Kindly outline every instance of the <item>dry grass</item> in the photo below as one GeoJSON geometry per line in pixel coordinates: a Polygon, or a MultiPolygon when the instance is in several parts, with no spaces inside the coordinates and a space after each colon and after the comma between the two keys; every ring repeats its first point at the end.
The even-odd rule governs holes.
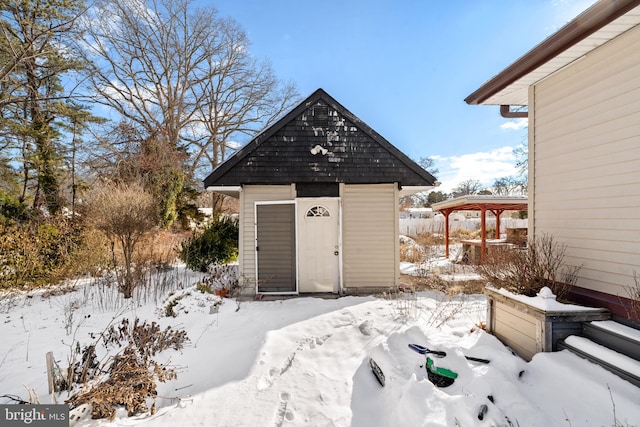
{"type": "Polygon", "coordinates": [[[134,263],[149,266],[165,266],[172,265],[176,260],[182,243],[189,238],[190,233],[185,231],[181,232],[176,232],[164,230],[157,230],[157,231],[144,237],[141,241],[137,250],[134,256],[134,263]]]}
{"type": "Polygon", "coordinates": [[[448,295],[469,294],[480,294],[486,284],[486,280],[463,280],[449,281],[442,279],[437,273],[430,273],[420,276],[402,275],[400,280],[404,283],[409,284],[417,291],[434,291],[441,292],[448,295]]]}
{"type": "MultiPolygon", "coordinates": [[[[441,275],[450,275],[475,273],[472,266],[457,265],[453,264],[445,268],[428,266],[418,269],[417,276],[403,275],[401,281],[416,291],[427,291],[432,290],[448,295],[471,294],[481,293],[486,281],[482,280],[462,280],[448,281],[443,279],[441,275]]],[[[401,255],[401,260],[417,264],[426,262],[443,255],[440,253],[444,240],[444,235],[435,233],[421,233],[414,239],[400,245],[401,255]]],[[[479,236],[479,232],[459,230],[457,236],[479,236]]]]}
{"type": "Polygon", "coordinates": [[[466,240],[473,239],[480,239],[480,230],[469,230],[460,228],[455,230],[450,231],[449,236],[452,241],[466,240]]]}
{"type": "Polygon", "coordinates": [[[434,256],[437,253],[438,247],[444,243],[444,235],[425,232],[419,234],[417,237],[406,242],[401,242],[400,247],[400,260],[404,262],[419,263],[434,256]]]}
{"type": "Polygon", "coordinates": [[[400,261],[404,262],[417,263],[421,262],[424,256],[422,249],[413,241],[409,241],[408,243],[401,241],[399,250],[400,254],[400,261]]]}
{"type": "MultiPolygon", "coordinates": [[[[449,234],[451,241],[470,240],[474,240],[481,239],[481,230],[470,230],[459,228],[460,229],[452,230],[449,234]]],[[[493,239],[495,236],[495,228],[487,228],[485,231],[486,239],[493,239]]]]}

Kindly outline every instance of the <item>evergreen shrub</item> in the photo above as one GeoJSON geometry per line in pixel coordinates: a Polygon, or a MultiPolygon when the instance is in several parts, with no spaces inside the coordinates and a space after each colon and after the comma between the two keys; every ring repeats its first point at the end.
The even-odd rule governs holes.
{"type": "Polygon", "coordinates": [[[239,232],[238,221],[227,217],[224,217],[213,221],[200,232],[194,232],[193,236],[183,243],[179,256],[180,258],[189,268],[203,272],[206,272],[209,265],[219,263],[226,263],[236,260],[238,253],[238,236],[239,232]]]}
{"type": "Polygon", "coordinates": [[[28,217],[28,207],[17,199],[1,190],[0,191],[0,224],[7,224],[12,222],[26,220],[28,217]]]}

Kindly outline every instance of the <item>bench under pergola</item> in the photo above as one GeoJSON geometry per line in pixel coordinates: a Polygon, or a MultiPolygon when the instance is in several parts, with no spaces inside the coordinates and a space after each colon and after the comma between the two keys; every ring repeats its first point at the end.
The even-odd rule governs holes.
{"type": "Polygon", "coordinates": [[[433,211],[439,211],[445,216],[445,235],[446,257],[449,258],[449,215],[455,211],[481,211],[481,262],[484,262],[486,247],[486,212],[488,211],[494,214],[496,219],[496,239],[499,239],[500,221],[500,216],[505,211],[520,211],[528,209],[528,199],[524,196],[503,196],[481,195],[468,195],[433,204],[432,207],[433,211]]]}

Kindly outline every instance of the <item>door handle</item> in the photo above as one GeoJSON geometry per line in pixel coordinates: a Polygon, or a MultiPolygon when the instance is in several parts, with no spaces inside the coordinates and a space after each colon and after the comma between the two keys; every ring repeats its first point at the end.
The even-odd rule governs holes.
{"type": "Polygon", "coordinates": [[[337,256],[339,255],[339,251],[334,251],[334,255],[337,256]]]}

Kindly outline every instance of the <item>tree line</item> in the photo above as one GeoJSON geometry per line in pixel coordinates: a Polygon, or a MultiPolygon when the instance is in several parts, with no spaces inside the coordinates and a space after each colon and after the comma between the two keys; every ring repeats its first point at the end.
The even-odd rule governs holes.
{"type": "Polygon", "coordinates": [[[213,7],[199,7],[190,0],[79,0],[0,0],[0,288],[42,286],[77,274],[115,272],[120,291],[128,298],[145,271],[166,261],[154,251],[156,234],[149,231],[185,224],[198,215],[197,206],[201,178],[223,161],[244,137],[248,139],[292,107],[299,99],[295,84],[278,79],[268,61],[253,57],[247,35],[237,22],[219,15],[213,7]]]}
{"type": "MultiPolygon", "coordinates": [[[[516,158],[516,165],[519,174],[516,176],[508,176],[495,179],[491,187],[484,187],[478,179],[471,178],[463,180],[459,183],[448,193],[438,190],[432,190],[428,192],[418,193],[404,198],[401,202],[402,207],[431,207],[432,204],[448,200],[453,198],[471,195],[517,196],[527,194],[528,179],[527,178],[527,170],[528,164],[527,159],[528,153],[525,145],[520,145],[514,149],[514,154],[516,158]]],[[[431,157],[422,157],[416,162],[423,168],[428,171],[433,175],[437,175],[439,171],[435,166],[435,160],[431,157]]]]}
{"type": "Polygon", "coordinates": [[[30,211],[58,215],[64,208],[74,212],[85,191],[100,181],[138,183],[157,200],[162,225],[168,227],[187,209],[197,194],[200,177],[220,164],[243,136],[251,136],[289,109],[299,99],[295,84],[278,79],[268,61],[252,57],[248,36],[237,22],[220,16],[213,7],[198,7],[190,0],[98,0],[89,4],[81,0],[2,0],[0,6],[0,191],[7,214],[7,206],[28,207],[30,211]]]}

